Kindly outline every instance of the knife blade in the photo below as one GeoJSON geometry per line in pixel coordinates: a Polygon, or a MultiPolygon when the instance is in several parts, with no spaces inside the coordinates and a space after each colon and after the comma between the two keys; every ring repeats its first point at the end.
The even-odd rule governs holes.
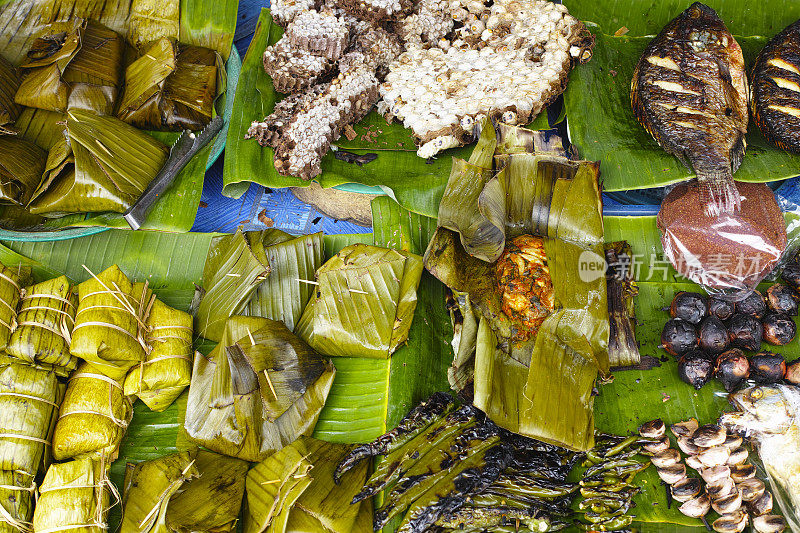
{"type": "Polygon", "coordinates": [[[126,212],[123,216],[133,230],[137,230],[144,224],[148,212],[153,205],[170,186],[180,172],[196,154],[212,140],[222,129],[223,121],[221,116],[216,116],[198,135],[188,130],[184,130],[171,148],[168,158],[156,176],[148,185],[142,194],[126,212]]]}

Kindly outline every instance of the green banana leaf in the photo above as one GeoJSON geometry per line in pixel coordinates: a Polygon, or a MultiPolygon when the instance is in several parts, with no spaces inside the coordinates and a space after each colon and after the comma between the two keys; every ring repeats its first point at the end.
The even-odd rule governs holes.
{"type": "MultiPolygon", "coordinates": [[[[604,190],[613,191],[665,186],[694,177],[694,172],[682,164],[678,159],[664,151],[634,117],[630,100],[630,83],[633,71],[642,51],[650,41],[649,37],[615,37],[597,33],[593,59],[575,71],[564,95],[570,139],[583,159],[602,162],[604,190]]],[[[741,166],[733,176],[737,181],[762,182],[786,179],[800,174],[800,156],[791,154],[769,145],[754,123],[750,122],[746,136],[747,150],[741,166]]],[[[762,37],[736,38],[743,50],[747,70],[751,70],[755,57],[766,42],[762,37]]]]}
{"type": "Polygon", "coordinates": [[[152,0],[132,0],[130,8],[130,14],[127,37],[129,42],[137,49],[141,49],[145,46],[163,37],[178,39],[180,32],[180,0],[162,0],[157,2],[152,0]]]}
{"type": "MultiPolygon", "coordinates": [[[[385,119],[374,111],[353,127],[357,135],[352,141],[342,138],[334,143],[339,147],[358,154],[377,153],[377,159],[360,167],[337,160],[331,152],[323,158],[322,173],[316,180],[325,188],[353,182],[381,187],[405,208],[426,216],[435,217],[451,166],[451,156],[466,158],[471,151],[471,146],[453,149],[430,161],[418,157],[411,132],[398,123],[387,124],[385,119]]],[[[277,173],[274,168],[272,149],[260,147],[255,140],[244,140],[244,136],[253,121],[259,121],[270,114],[275,104],[280,98],[263,69],[262,56],[266,46],[276,43],[282,34],[282,29],[273,22],[268,9],[263,9],[252,41],[244,60],[227,139],[228,150],[224,168],[224,195],[240,198],[252,181],[270,187],[307,186],[310,182],[277,173]]],[[[534,128],[547,129],[546,113],[542,113],[540,119],[534,121],[534,128]]]]}
{"type": "MultiPolygon", "coordinates": [[[[240,61],[232,47],[238,9],[237,0],[210,2],[202,0],[180,0],[180,14],[174,8],[175,0],[166,3],[143,0],[109,3],[69,1],[65,2],[26,0],[0,1],[0,27],[5,29],[0,35],[0,54],[13,64],[19,64],[36,35],[51,21],[63,20],[73,15],[94,19],[134,41],[139,33],[146,32],[151,22],[144,22],[154,9],[169,29],[169,36],[179,38],[181,42],[215,49],[227,62],[227,73],[217,80],[218,91],[228,99],[226,103],[221,97],[217,103],[217,111],[224,114],[226,124],[216,142],[207,146],[197,154],[181,172],[175,181],[150,210],[144,229],[178,232],[186,232],[192,227],[200,200],[205,171],[222,150],[228,118],[231,110],[240,61]],[[136,28],[130,36],[128,30],[132,24],[136,28]]],[[[19,232],[14,235],[26,239],[25,232],[53,232],[66,227],[108,227],[127,229],[128,225],[119,213],[95,213],[52,220],[25,215],[10,207],[1,207],[0,218],[6,220],[5,229],[19,232]],[[10,226],[9,219],[17,222],[10,226]]],[[[39,110],[24,109],[15,125],[23,137],[49,150],[61,129],[54,126],[59,115],[39,110]]],[[[154,132],[152,136],[170,146],[177,138],[178,133],[154,132]]]]}
{"type": "MultiPolygon", "coordinates": [[[[572,15],[581,20],[594,22],[600,26],[603,32],[610,35],[623,27],[627,29],[630,36],[655,35],[671,20],[692,3],[684,0],[607,0],[601,3],[590,0],[564,0],[563,4],[567,7],[572,15]]],[[[785,27],[800,18],[800,5],[782,0],[765,0],[757,3],[746,0],[706,0],[704,3],[716,10],[730,31],[736,35],[758,35],[771,37],[785,27]]]]}
{"type": "Polygon", "coordinates": [[[0,56],[0,134],[16,133],[12,126],[22,109],[14,101],[14,96],[20,84],[20,79],[18,71],[5,59],[0,56]]]}

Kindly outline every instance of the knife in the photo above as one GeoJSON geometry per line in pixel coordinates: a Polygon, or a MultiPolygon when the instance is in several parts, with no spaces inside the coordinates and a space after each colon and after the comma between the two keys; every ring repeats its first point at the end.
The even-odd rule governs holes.
{"type": "Polygon", "coordinates": [[[183,168],[187,165],[190,160],[220,132],[223,126],[222,116],[216,116],[198,135],[188,130],[184,130],[171,148],[168,158],[156,176],[149,184],[139,198],[123,215],[125,219],[133,230],[138,230],[145,222],[147,213],[152,206],[170,186],[183,168]]]}

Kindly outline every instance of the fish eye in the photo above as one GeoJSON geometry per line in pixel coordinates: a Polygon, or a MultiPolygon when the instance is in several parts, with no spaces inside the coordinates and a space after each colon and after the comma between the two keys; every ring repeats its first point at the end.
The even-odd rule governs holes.
{"type": "Polygon", "coordinates": [[[759,387],[755,387],[754,389],[749,392],[750,399],[754,400],[758,400],[762,398],[764,394],[762,389],[759,387]]]}

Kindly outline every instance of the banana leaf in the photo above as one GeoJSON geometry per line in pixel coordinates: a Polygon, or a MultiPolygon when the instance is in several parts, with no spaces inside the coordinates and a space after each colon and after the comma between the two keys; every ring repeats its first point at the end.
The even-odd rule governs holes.
{"type": "Polygon", "coordinates": [[[622,367],[638,365],[641,361],[638,344],[635,335],[636,322],[635,299],[638,289],[632,271],[633,256],[630,245],[624,241],[605,244],[607,295],[609,311],[609,363],[611,367],[622,367]]]}
{"type": "Polygon", "coordinates": [[[144,298],[147,318],[145,322],[147,331],[145,342],[149,348],[145,359],[131,369],[124,381],[124,392],[126,396],[136,396],[154,411],[163,411],[177,398],[190,383],[193,351],[192,346],[192,317],[188,313],[174,309],[152,296],[152,292],[142,283],[135,283],[132,292],[135,298],[144,298]]]}
{"type": "Polygon", "coordinates": [[[166,523],[169,530],[179,533],[222,533],[234,531],[244,495],[246,474],[248,469],[248,463],[242,460],[217,454],[204,450],[198,450],[194,465],[200,475],[184,483],[182,491],[172,497],[167,505],[166,516],[166,523]]]}
{"type": "Polygon", "coordinates": [[[127,67],[125,75],[125,88],[121,97],[116,116],[125,122],[141,129],[159,131],[202,130],[212,119],[213,105],[216,94],[217,70],[223,63],[212,49],[183,45],[164,37],[155,42],[141,56],[127,67]]]}
{"type": "Polygon", "coordinates": [[[164,533],[168,531],[166,525],[166,514],[168,503],[173,495],[180,490],[185,483],[199,475],[195,462],[196,453],[180,452],[134,465],[129,463],[127,466],[123,492],[123,516],[120,529],[121,533],[164,533]]]}
{"type": "Polygon", "coordinates": [[[32,477],[18,472],[0,470],[0,517],[0,533],[14,533],[30,531],[33,508],[33,496],[36,486],[32,477]]]}
{"type": "Polygon", "coordinates": [[[85,457],[62,463],[55,463],[51,465],[39,489],[39,497],[36,503],[33,519],[33,530],[42,533],[67,530],[79,533],[101,533],[107,529],[106,516],[109,505],[109,485],[105,463],[85,457]]]}
{"type": "Polygon", "coordinates": [[[316,350],[325,355],[382,358],[390,357],[407,338],[410,330],[417,301],[417,292],[423,267],[421,258],[415,254],[356,243],[345,248],[316,271],[318,289],[306,308],[297,326],[297,333],[316,350]]]}
{"type": "Polygon", "coordinates": [[[146,351],[144,336],[143,310],[133,294],[133,285],[118,266],[114,265],[78,285],[79,303],[70,348],[72,354],[90,363],[98,370],[116,381],[122,381],[128,370],[145,359],[146,351]]]}
{"type": "Polygon", "coordinates": [[[78,304],[78,298],[65,275],[23,289],[22,295],[17,317],[17,327],[12,334],[6,350],[9,355],[29,364],[40,363],[52,366],[60,376],[65,376],[77,367],[78,361],[69,351],[72,332],[75,322],[75,315],[78,304]]]}
{"type": "Polygon", "coordinates": [[[188,437],[198,444],[217,452],[251,461],[257,461],[289,444],[301,435],[310,434],[313,430],[331,386],[335,373],[333,365],[301,345],[298,339],[290,341],[297,358],[292,369],[283,369],[289,374],[281,375],[279,357],[287,356],[290,362],[294,353],[281,354],[266,344],[277,346],[291,336],[284,324],[263,318],[234,316],[227,321],[222,340],[208,356],[196,353],[187,407],[185,425],[188,437]],[[310,372],[302,377],[301,384],[290,383],[296,367],[310,372]],[[291,388],[292,400],[276,395],[287,393],[291,388]],[[302,395],[296,395],[304,387],[302,395]]]}
{"type": "Polygon", "coordinates": [[[0,201],[21,205],[27,205],[38,185],[45,167],[47,159],[47,153],[36,145],[20,137],[0,135],[0,151],[4,156],[0,163],[0,201]]]}
{"type": "Polygon", "coordinates": [[[32,44],[27,53],[27,59],[19,66],[24,75],[15,96],[15,102],[20,105],[54,111],[65,112],[71,104],[72,93],[85,91],[87,85],[98,90],[105,98],[94,110],[100,113],[106,113],[113,108],[121,83],[123,60],[125,45],[123,39],[116,32],[97,23],[78,18],[64,23],[54,23],[44,30],[32,44]]]}
{"type": "Polygon", "coordinates": [[[19,74],[15,68],[6,60],[0,57],[0,134],[11,134],[16,133],[13,123],[19,116],[21,109],[14,101],[14,96],[19,86],[20,80],[19,74]]]}
{"type": "Polygon", "coordinates": [[[48,455],[51,443],[48,439],[48,432],[54,410],[58,411],[58,383],[55,373],[40,370],[21,364],[10,364],[0,367],[0,426],[0,470],[18,471],[29,476],[35,476],[39,469],[46,446],[48,455]]]}
{"type": "Polygon", "coordinates": [[[464,392],[470,397],[473,386],[477,335],[479,323],[469,299],[469,295],[465,293],[453,292],[453,296],[456,306],[452,307],[448,306],[454,331],[452,346],[455,354],[452,365],[448,369],[448,380],[452,389],[458,392],[464,392]]]}
{"type": "Polygon", "coordinates": [[[93,366],[83,363],[71,377],[61,407],[53,438],[52,451],[54,459],[62,460],[85,455],[106,460],[110,462],[117,458],[117,450],[132,416],[130,401],[124,396],[122,386],[119,382],[99,373],[93,366]]]}
{"type": "Polygon", "coordinates": [[[114,118],[96,115],[84,110],[73,110],[67,113],[67,138],[50,150],[44,176],[29,205],[30,213],[56,216],[66,213],[97,211],[124,212],[136,201],[164,164],[168,154],[168,148],[150,136],[114,118]]]}
{"type": "Polygon", "coordinates": [[[243,313],[248,316],[257,316],[282,321],[290,331],[294,329],[314,290],[313,284],[305,282],[313,280],[313,275],[323,262],[324,245],[322,233],[300,236],[295,238],[277,230],[267,230],[264,235],[274,241],[265,246],[265,254],[273,270],[268,277],[258,285],[243,313]]]}
{"type": "Polygon", "coordinates": [[[177,40],[180,33],[180,0],[164,0],[157,2],[150,0],[132,0],[130,7],[130,16],[128,32],[128,41],[138,50],[164,37],[177,40]]]}
{"type": "MultiPolygon", "coordinates": [[[[634,118],[630,100],[630,82],[634,68],[644,48],[650,41],[649,37],[614,37],[597,33],[593,60],[573,72],[571,81],[564,95],[568,117],[569,138],[584,159],[602,162],[604,190],[612,191],[658,187],[664,186],[694,177],[694,172],[673,156],[665,152],[634,118]]],[[[741,166],[734,175],[735,180],[750,182],[765,182],[785,179],[800,174],[800,156],[777,149],[768,143],[755,125],[751,124],[746,137],[747,151],[741,166]]],[[[756,56],[766,43],[763,37],[736,38],[743,51],[747,70],[750,71],[756,56]]],[[[736,20],[744,20],[738,14],[736,20]]]]}
{"type": "Polygon", "coordinates": [[[271,533],[329,531],[354,531],[357,519],[360,513],[371,515],[371,505],[351,505],[351,501],[366,480],[367,468],[366,462],[346,474],[338,484],[333,483],[333,471],[338,463],[349,451],[351,447],[328,443],[310,438],[301,438],[259,463],[248,472],[246,487],[247,491],[244,533],[261,533],[267,531],[271,533]]]}
{"type": "Polygon", "coordinates": [[[31,268],[26,265],[17,265],[13,267],[8,267],[0,263],[0,305],[0,339],[0,349],[3,350],[6,348],[12,332],[16,328],[17,322],[17,306],[20,299],[20,295],[22,288],[26,285],[31,274],[31,268]]]}

